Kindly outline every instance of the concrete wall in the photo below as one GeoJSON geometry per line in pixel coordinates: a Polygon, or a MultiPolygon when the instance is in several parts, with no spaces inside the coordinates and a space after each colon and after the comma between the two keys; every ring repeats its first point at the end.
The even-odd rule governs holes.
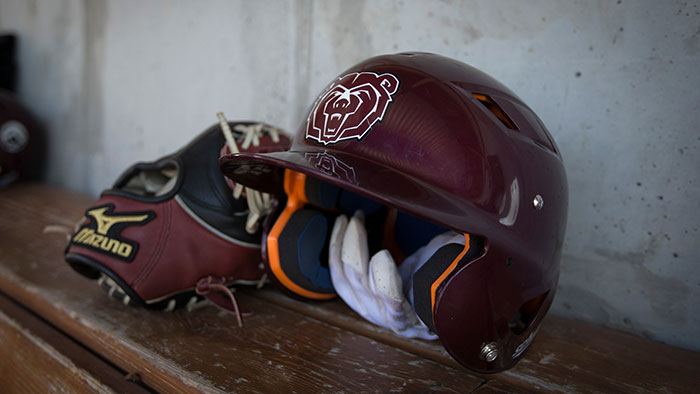
{"type": "Polygon", "coordinates": [[[536,1],[295,1],[228,2],[56,0],[48,1],[0,0],[0,30],[14,30],[20,34],[20,97],[48,127],[50,134],[48,181],[96,195],[133,161],[152,159],[176,149],[214,121],[216,111],[223,110],[230,119],[261,119],[294,131],[317,92],[339,72],[371,55],[410,50],[431,51],[456,58],[488,72],[519,94],[542,117],[563,153],[570,183],[570,211],[559,292],[552,311],[700,351],[700,266],[699,261],[700,125],[700,3],[689,1],[536,1]]]}

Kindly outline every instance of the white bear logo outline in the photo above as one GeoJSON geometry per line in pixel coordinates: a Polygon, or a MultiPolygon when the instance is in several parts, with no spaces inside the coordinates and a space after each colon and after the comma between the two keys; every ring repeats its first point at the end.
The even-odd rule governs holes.
{"type": "Polygon", "coordinates": [[[373,72],[355,72],[337,78],[320,96],[314,105],[307,118],[306,137],[326,145],[352,139],[362,140],[374,125],[382,120],[399,86],[399,79],[391,73],[378,74],[373,72]]]}

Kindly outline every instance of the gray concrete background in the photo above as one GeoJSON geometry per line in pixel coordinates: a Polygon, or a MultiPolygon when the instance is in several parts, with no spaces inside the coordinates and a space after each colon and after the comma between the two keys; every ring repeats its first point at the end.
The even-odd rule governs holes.
{"type": "Polygon", "coordinates": [[[97,195],[129,164],[158,157],[179,147],[216,120],[215,112],[222,109],[230,119],[260,119],[294,131],[317,92],[338,73],[362,59],[378,54],[414,50],[433,52],[453,57],[482,69],[510,87],[542,117],[563,153],[570,183],[570,210],[559,291],[552,311],[700,351],[700,267],[699,254],[700,162],[700,4],[696,1],[386,1],[156,1],[0,0],[0,31],[16,31],[20,37],[20,97],[49,129],[48,180],[52,183],[97,195]]]}

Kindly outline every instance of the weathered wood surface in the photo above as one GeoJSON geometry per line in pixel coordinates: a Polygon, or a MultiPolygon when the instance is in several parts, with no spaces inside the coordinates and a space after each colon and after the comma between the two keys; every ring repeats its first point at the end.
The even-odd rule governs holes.
{"type": "Polygon", "coordinates": [[[111,393],[111,389],[101,383],[87,372],[77,367],[65,356],[35,336],[5,314],[0,311],[0,377],[0,390],[4,393],[21,393],[32,392],[39,393],[62,392],[85,393],[111,393]]]}
{"type": "MultiPolygon", "coordinates": [[[[130,376],[82,345],[41,318],[6,296],[0,292],[0,315],[5,316],[24,333],[27,338],[40,345],[40,349],[52,349],[46,353],[56,358],[69,371],[76,372],[75,376],[81,377],[86,375],[91,375],[92,379],[82,379],[89,387],[96,386],[93,382],[98,381],[108,389],[118,393],[145,394],[149,392],[149,388],[144,386],[136,376],[130,376]]],[[[28,376],[35,380],[42,375],[50,375],[49,371],[43,373],[40,365],[35,369],[29,368],[21,379],[19,374],[9,373],[0,367],[0,390],[11,387],[16,387],[27,384],[19,380],[24,379],[28,376]]],[[[28,347],[20,343],[12,342],[6,343],[0,345],[3,349],[1,354],[7,354],[16,359],[16,352],[22,354],[28,347]]],[[[26,389],[21,387],[19,391],[35,391],[26,389]]],[[[54,385],[55,389],[63,389],[54,385]]]]}
{"type": "MultiPolygon", "coordinates": [[[[698,353],[578,321],[550,315],[545,320],[531,348],[523,359],[512,369],[499,374],[489,375],[477,375],[489,381],[480,388],[480,392],[498,391],[511,392],[537,391],[560,392],[697,392],[696,388],[700,383],[700,353],[698,353]]],[[[250,294],[350,331],[370,337],[443,364],[460,368],[439,343],[400,338],[363,320],[339,300],[321,305],[297,301],[286,296],[273,289],[264,289],[250,294]]]]}
{"type": "Polygon", "coordinates": [[[237,297],[244,308],[255,312],[245,319],[243,328],[238,328],[233,317],[208,307],[189,312],[164,313],[129,308],[107,298],[94,283],[75,274],[61,259],[65,238],[57,234],[41,234],[45,224],[73,226],[92,200],[81,195],[37,184],[24,184],[0,192],[0,289],[73,337],[128,372],[137,372],[146,384],[160,391],[315,392],[405,391],[510,392],[546,391],[551,392],[693,392],[700,386],[700,354],[584,323],[552,316],[546,319],[531,349],[516,367],[504,373],[485,376],[473,374],[457,365],[438,343],[403,339],[363,321],[339,301],[324,303],[303,303],[288,298],[273,289],[240,291],[237,297]]]}

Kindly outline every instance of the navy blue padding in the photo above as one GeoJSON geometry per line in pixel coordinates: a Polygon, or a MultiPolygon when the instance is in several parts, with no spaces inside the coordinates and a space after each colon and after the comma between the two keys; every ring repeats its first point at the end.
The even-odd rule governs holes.
{"type": "Polygon", "coordinates": [[[432,238],[447,231],[445,228],[403,212],[398,212],[395,225],[395,238],[400,249],[408,256],[412,254],[421,247],[427,245],[432,238]]]}
{"type": "Polygon", "coordinates": [[[327,240],[328,226],[328,221],[323,214],[319,213],[310,218],[297,241],[297,250],[299,267],[302,274],[310,280],[313,285],[323,288],[333,289],[329,269],[321,265],[321,255],[327,240]]]}
{"type": "Polygon", "coordinates": [[[342,190],[339,203],[341,210],[349,214],[353,214],[356,210],[360,209],[367,215],[371,215],[382,209],[382,204],[373,200],[367,198],[355,193],[346,190],[342,190]]]}
{"type": "Polygon", "coordinates": [[[338,196],[341,190],[339,187],[326,182],[321,181],[307,176],[305,184],[305,194],[310,204],[317,207],[328,209],[332,209],[336,207],[338,196]]]}
{"type": "Polygon", "coordinates": [[[337,201],[340,188],[334,185],[330,184],[326,182],[320,182],[318,189],[318,200],[323,208],[329,208],[334,207],[337,201]]]}

